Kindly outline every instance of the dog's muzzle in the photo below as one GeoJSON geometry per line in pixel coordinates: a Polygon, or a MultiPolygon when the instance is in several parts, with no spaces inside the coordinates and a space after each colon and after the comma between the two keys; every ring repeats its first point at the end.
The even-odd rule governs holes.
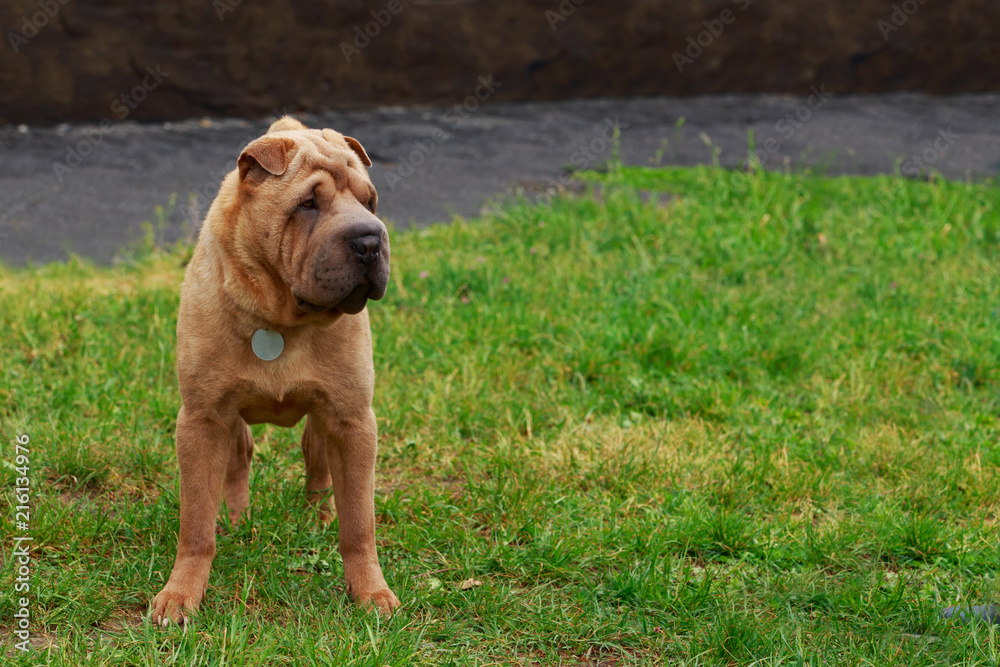
{"type": "Polygon", "coordinates": [[[365,306],[367,301],[381,299],[386,292],[389,274],[389,243],[384,227],[380,222],[377,226],[369,224],[358,226],[330,241],[313,258],[311,279],[293,292],[297,307],[306,312],[319,312],[326,311],[353,314],[360,312],[365,306]]]}

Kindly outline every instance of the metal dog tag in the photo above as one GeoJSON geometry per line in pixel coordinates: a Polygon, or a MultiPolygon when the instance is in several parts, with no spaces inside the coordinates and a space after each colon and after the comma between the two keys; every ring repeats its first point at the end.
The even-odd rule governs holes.
{"type": "Polygon", "coordinates": [[[282,353],[284,344],[283,338],[280,333],[265,329],[258,329],[254,334],[251,341],[252,350],[261,360],[270,361],[275,359],[282,353]]]}

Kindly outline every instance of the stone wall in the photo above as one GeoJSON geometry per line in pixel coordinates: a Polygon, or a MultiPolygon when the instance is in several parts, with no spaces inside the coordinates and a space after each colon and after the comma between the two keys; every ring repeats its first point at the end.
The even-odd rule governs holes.
{"type": "Polygon", "coordinates": [[[785,92],[805,95],[813,85],[834,92],[868,93],[912,89],[940,94],[1000,89],[1000,4],[993,0],[856,0],[852,2],[808,0],[265,0],[5,0],[0,6],[4,43],[0,50],[0,123],[50,123],[65,120],[158,120],[205,115],[263,116],[272,112],[389,105],[454,104],[475,95],[493,100],[551,99],[584,96],[681,95],[732,92],[785,92]]]}

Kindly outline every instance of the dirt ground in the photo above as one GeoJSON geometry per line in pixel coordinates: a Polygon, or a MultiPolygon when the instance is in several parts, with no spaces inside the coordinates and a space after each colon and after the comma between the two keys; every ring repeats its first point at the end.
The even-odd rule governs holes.
{"type": "MultiPolygon", "coordinates": [[[[566,180],[567,169],[603,166],[611,155],[613,126],[620,127],[620,157],[625,164],[695,165],[714,161],[733,168],[746,162],[751,130],[758,156],[766,168],[814,166],[830,174],[871,174],[898,171],[911,177],[931,168],[952,179],[991,179],[1000,168],[1000,94],[939,97],[909,94],[870,96],[833,96],[818,88],[808,97],[726,95],[706,97],[573,100],[553,103],[485,104],[479,107],[395,108],[301,116],[310,126],[331,127],[360,140],[373,160],[372,179],[379,191],[379,214],[400,228],[477,215],[488,202],[521,189],[535,194],[566,180]]],[[[12,265],[60,260],[72,252],[107,264],[119,250],[141,240],[144,222],[154,223],[165,242],[195,233],[224,173],[233,168],[243,146],[264,131],[272,119],[205,119],[166,123],[113,122],[38,127],[25,125],[0,127],[0,261],[12,265]]]]}

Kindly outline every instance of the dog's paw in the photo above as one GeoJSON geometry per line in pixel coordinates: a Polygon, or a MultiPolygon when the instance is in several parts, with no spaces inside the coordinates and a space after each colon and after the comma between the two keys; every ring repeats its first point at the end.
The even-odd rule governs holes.
{"type": "Polygon", "coordinates": [[[311,509],[315,514],[316,520],[320,526],[327,527],[331,525],[336,517],[336,513],[332,501],[329,497],[329,492],[326,488],[318,491],[311,491],[307,493],[307,507],[311,509]]]}
{"type": "Polygon", "coordinates": [[[336,517],[335,513],[331,510],[327,504],[322,504],[315,507],[316,514],[315,514],[318,524],[323,527],[329,527],[333,522],[336,517]]]}
{"type": "Polygon", "coordinates": [[[168,586],[155,596],[151,604],[151,622],[155,625],[167,626],[172,622],[183,626],[188,620],[189,613],[197,610],[202,596],[187,594],[179,591],[173,590],[168,586]]]}
{"type": "Polygon", "coordinates": [[[385,587],[372,593],[357,595],[355,599],[356,603],[364,607],[375,608],[381,615],[390,615],[402,605],[396,595],[387,587],[385,587]]]}

